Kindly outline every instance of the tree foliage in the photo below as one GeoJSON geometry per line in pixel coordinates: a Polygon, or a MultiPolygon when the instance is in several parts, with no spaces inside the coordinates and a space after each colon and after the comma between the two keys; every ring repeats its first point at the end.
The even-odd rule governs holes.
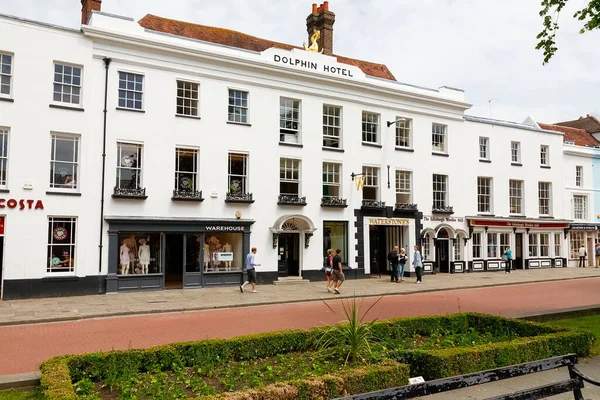
{"type": "MultiPolygon", "coordinates": [[[[543,29],[537,36],[538,42],[536,49],[543,51],[544,59],[543,64],[547,64],[557,51],[556,38],[556,34],[559,28],[558,20],[561,12],[570,0],[542,0],[541,4],[542,8],[539,14],[543,19],[543,29]]],[[[596,29],[600,29],[600,0],[586,0],[584,7],[575,12],[573,18],[585,23],[578,33],[582,34],[587,31],[591,31],[596,29]]]]}

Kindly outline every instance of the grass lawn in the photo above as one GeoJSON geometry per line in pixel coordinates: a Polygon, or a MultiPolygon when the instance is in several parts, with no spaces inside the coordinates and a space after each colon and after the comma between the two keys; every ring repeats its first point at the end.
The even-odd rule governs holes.
{"type": "Polygon", "coordinates": [[[545,322],[548,324],[562,327],[573,328],[577,328],[591,332],[595,335],[596,339],[591,348],[591,356],[600,356],[600,315],[589,315],[591,316],[586,316],[567,318],[545,322]]]}
{"type": "Polygon", "coordinates": [[[0,400],[23,400],[42,399],[39,393],[35,391],[16,391],[10,390],[8,391],[0,391],[0,400]]]}

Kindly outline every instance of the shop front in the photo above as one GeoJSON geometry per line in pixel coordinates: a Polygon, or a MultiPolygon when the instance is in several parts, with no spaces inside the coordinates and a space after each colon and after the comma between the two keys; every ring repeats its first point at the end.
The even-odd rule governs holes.
{"type": "Polygon", "coordinates": [[[465,256],[465,250],[468,240],[468,235],[464,228],[465,221],[464,217],[424,216],[423,221],[424,229],[420,232],[421,252],[423,259],[424,273],[462,273],[467,271],[467,264],[465,256]]]}
{"type": "Polygon", "coordinates": [[[569,226],[569,253],[568,259],[569,266],[578,267],[583,261],[583,265],[587,267],[591,267],[595,265],[595,245],[598,235],[598,227],[596,224],[588,223],[571,223],[569,226]],[[585,258],[581,262],[579,252],[581,248],[585,248],[585,258]]]}
{"type": "Polygon", "coordinates": [[[487,271],[504,271],[506,266],[503,256],[509,247],[512,252],[512,269],[530,269],[560,267],[566,267],[566,260],[564,256],[564,243],[569,222],[561,220],[502,218],[468,217],[471,258],[469,265],[469,270],[474,272],[487,271]]]}
{"type": "Polygon", "coordinates": [[[226,285],[239,285],[243,280],[244,257],[250,250],[250,228],[254,221],[238,219],[234,220],[222,220],[183,218],[159,218],[107,217],[104,219],[109,223],[107,293],[141,290],[155,290],[226,285]]]}

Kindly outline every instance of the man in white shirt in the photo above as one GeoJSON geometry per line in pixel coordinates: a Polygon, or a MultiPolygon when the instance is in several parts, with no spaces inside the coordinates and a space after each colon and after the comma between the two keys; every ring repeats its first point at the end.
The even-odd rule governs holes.
{"type": "Polygon", "coordinates": [[[253,247],[246,257],[246,263],[245,263],[248,275],[248,279],[239,287],[241,292],[244,293],[244,289],[247,284],[250,283],[252,284],[252,293],[257,293],[256,288],[256,272],[255,267],[261,264],[256,264],[255,259],[255,255],[257,251],[257,248],[253,247]]]}
{"type": "Polygon", "coordinates": [[[583,244],[582,244],[578,251],[579,259],[579,263],[578,267],[584,267],[585,269],[585,260],[587,253],[585,248],[583,244]]]}

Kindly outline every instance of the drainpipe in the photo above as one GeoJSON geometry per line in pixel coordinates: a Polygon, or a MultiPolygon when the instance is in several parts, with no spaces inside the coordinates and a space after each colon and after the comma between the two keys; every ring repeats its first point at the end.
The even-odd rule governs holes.
{"type": "MultiPolygon", "coordinates": [[[[106,146],[107,124],[107,106],[108,84],[108,80],[109,66],[111,62],[111,58],[105,57],[103,60],[105,67],[105,85],[103,119],[103,137],[102,160],[101,196],[100,223],[99,255],[99,274],[101,273],[103,253],[103,245],[104,209],[105,187],[105,178],[106,170],[105,172],[106,160],[106,146]]],[[[100,287],[98,292],[102,292],[102,287],[100,287]]]]}

